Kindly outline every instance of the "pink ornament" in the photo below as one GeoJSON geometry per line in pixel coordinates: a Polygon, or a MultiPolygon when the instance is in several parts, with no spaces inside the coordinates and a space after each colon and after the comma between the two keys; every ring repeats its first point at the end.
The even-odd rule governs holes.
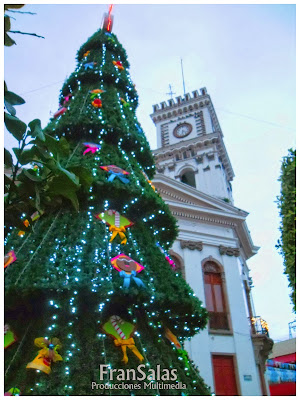
{"type": "Polygon", "coordinates": [[[165,256],[166,259],[169,263],[173,270],[177,269],[176,268],[176,266],[173,260],[172,260],[167,256],[165,256]]]}
{"type": "Polygon", "coordinates": [[[68,95],[64,97],[64,103],[63,101],[64,106],[68,101],[69,103],[70,98],[71,100],[72,95],[70,92],[68,95]]]}
{"type": "Polygon", "coordinates": [[[87,147],[85,151],[84,150],[83,155],[88,154],[86,153],[91,152],[93,154],[99,150],[100,149],[100,145],[92,143],[83,143],[83,145],[87,147]]]}

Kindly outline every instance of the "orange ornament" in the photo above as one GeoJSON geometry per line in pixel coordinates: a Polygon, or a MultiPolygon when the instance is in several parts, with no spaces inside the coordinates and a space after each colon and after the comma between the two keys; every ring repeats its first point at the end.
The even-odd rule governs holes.
{"type": "Polygon", "coordinates": [[[100,89],[96,89],[89,91],[94,94],[99,94],[104,92],[104,90],[100,89]]]}
{"type": "Polygon", "coordinates": [[[119,61],[113,61],[113,64],[120,70],[124,70],[124,68],[121,62],[119,61]]]}
{"type": "Polygon", "coordinates": [[[83,56],[86,57],[90,54],[90,50],[86,52],[85,52],[83,56]]]}

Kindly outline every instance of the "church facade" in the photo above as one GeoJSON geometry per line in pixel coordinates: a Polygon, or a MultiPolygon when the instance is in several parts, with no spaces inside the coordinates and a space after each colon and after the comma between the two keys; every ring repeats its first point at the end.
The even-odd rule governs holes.
{"type": "Polygon", "coordinates": [[[272,347],[273,342],[268,336],[267,324],[259,317],[253,315],[251,293],[252,282],[247,265],[247,260],[256,254],[259,248],[253,244],[246,222],[248,213],[234,206],[231,183],[235,175],[223,140],[223,134],[210,97],[205,88],[175,98],[153,106],[151,117],[157,129],[157,150],[154,151],[157,173],[153,182],[158,192],[167,203],[178,222],[179,235],[170,252],[171,257],[209,313],[208,327],[185,344],[186,349],[198,367],[201,375],[216,395],[269,395],[265,377],[265,361],[272,347]]]}

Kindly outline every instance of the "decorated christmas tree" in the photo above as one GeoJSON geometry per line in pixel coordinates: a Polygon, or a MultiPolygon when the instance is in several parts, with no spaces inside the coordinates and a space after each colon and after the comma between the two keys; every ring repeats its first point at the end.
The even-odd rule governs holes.
{"type": "MultiPolygon", "coordinates": [[[[60,158],[60,163],[77,171],[80,187],[76,197],[68,196],[70,180],[66,180],[64,189],[66,194],[59,203],[46,207],[30,225],[24,215],[24,232],[17,228],[10,229],[5,241],[5,390],[9,394],[34,395],[209,395],[209,390],[184,349],[184,342],[206,326],[207,312],[180,273],[173,270],[173,263],[167,253],[177,235],[176,221],[151,182],[155,172],[155,166],[148,142],[135,114],[138,103],[137,92],[128,72],[129,66],[126,53],[112,30],[112,15],[106,14],[102,28],[82,45],[77,54],[77,67],[64,84],[60,92],[59,108],[44,131],[58,141],[63,136],[71,145],[71,156],[60,158]],[[92,178],[80,173],[82,166],[91,171],[92,178]]],[[[39,177],[43,168],[42,164],[36,163],[30,173],[39,177]]]]}

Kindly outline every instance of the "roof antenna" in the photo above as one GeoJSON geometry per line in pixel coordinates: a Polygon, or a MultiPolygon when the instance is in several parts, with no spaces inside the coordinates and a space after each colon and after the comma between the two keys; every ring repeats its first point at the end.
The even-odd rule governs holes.
{"type": "Polygon", "coordinates": [[[181,59],[181,64],[182,76],[183,84],[184,96],[185,94],[185,83],[184,79],[183,66],[182,57],[181,59]]]}

